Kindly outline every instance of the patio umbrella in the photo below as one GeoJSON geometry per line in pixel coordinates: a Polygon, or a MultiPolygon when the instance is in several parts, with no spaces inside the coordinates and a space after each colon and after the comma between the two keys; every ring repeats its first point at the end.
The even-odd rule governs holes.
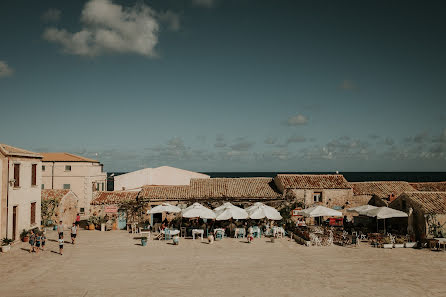
{"type": "Polygon", "coordinates": [[[182,211],[182,216],[186,218],[194,218],[211,219],[215,219],[216,217],[215,213],[212,210],[205,207],[199,203],[194,203],[194,204],[188,207],[182,211]]]}
{"type": "Polygon", "coordinates": [[[301,215],[307,217],[321,217],[325,216],[329,217],[336,216],[341,217],[343,216],[342,212],[337,211],[333,209],[322,206],[315,206],[309,208],[298,211],[298,215],[301,215]]]}
{"type": "Polygon", "coordinates": [[[247,219],[248,217],[248,213],[243,209],[232,204],[228,202],[214,209],[214,211],[216,214],[216,220],[241,219],[247,219]]]}
{"type": "Polygon", "coordinates": [[[168,203],[163,203],[160,205],[156,206],[153,208],[147,211],[147,214],[154,214],[166,212],[172,213],[176,213],[181,212],[181,209],[168,203]]]}
{"type": "Polygon", "coordinates": [[[261,219],[266,218],[272,220],[280,220],[283,218],[282,217],[278,211],[274,208],[266,205],[262,203],[255,203],[254,205],[245,209],[251,219],[261,219]]]}
{"type": "Polygon", "coordinates": [[[364,205],[360,206],[347,209],[348,212],[355,212],[361,215],[365,215],[365,213],[369,211],[377,208],[376,206],[370,205],[364,205]]]}
{"type": "Polygon", "coordinates": [[[378,207],[376,208],[365,212],[365,216],[366,215],[370,217],[376,217],[377,219],[377,232],[378,230],[378,219],[384,219],[384,232],[386,232],[385,223],[385,219],[387,218],[404,217],[408,217],[408,215],[404,212],[390,208],[386,207],[378,207]]]}
{"type": "Polygon", "coordinates": [[[400,217],[408,217],[407,213],[394,209],[386,207],[379,207],[370,210],[364,213],[368,216],[371,217],[377,217],[377,219],[382,219],[400,217]]]}

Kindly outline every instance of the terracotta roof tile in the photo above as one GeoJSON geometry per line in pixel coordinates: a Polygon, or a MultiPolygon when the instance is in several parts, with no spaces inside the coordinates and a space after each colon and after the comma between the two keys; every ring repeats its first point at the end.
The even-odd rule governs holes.
{"type": "Polygon", "coordinates": [[[43,162],[86,162],[99,163],[99,161],[87,158],[69,153],[63,152],[57,152],[53,153],[40,153],[43,157],[43,162]]]}
{"type": "Polygon", "coordinates": [[[130,202],[136,200],[138,196],[139,191],[97,191],[99,192],[94,192],[93,200],[91,201],[91,205],[117,204],[123,203],[126,202],[130,202]]]}
{"type": "Polygon", "coordinates": [[[350,189],[351,187],[343,175],[335,174],[337,175],[317,174],[278,174],[275,179],[286,189],[350,189]]]}
{"type": "Polygon", "coordinates": [[[41,199],[42,201],[56,199],[54,200],[59,201],[66,195],[70,192],[70,190],[64,189],[44,189],[42,190],[41,191],[41,199]]]}
{"type": "Polygon", "coordinates": [[[446,192],[446,181],[442,182],[427,182],[411,183],[409,184],[417,190],[420,191],[445,192],[446,192]]]}
{"type": "Polygon", "coordinates": [[[139,195],[140,198],[154,200],[185,200],[192,199],[196,198],[191,189],[190,185],[168,185],[166,186],[144,186],[140,192],[139,195]]]}
{"type": "Polygon", "coordinates": [[[274,199],[281,198],[282,194],[277,189],[272,178],[256,177],[258,178],[221,178],[199,179],[191,179],[191,186],[198,197],[203,198],[243,198],[247,199],[251,198],[262,199],[274,199]]]}
{"type": "Polygon", "coordinates": [[[42,158],[42,155],[37,153],[26,150],[8,145],[4,144],[0,144],[0,152],[2,152],[6,155],[11,156],[22,156],[27,157],[42,158]]]}
{"type": "Polygon", "coordinates": [[[421,207],[426,214],[446,214],[446,192],[407,192],[399,197],[405,197],[421,207]]]}
{"type": "Polygon", "coordinates": [[[395,196],[399,196],[404,192],[412,191],[416,190],[407,182],[403,181],[374,181],[372,182],[351,182],[350,185],[352,186],[354,195],[375,195],[381,198],[386,198],[393,193],[395,196]]]}

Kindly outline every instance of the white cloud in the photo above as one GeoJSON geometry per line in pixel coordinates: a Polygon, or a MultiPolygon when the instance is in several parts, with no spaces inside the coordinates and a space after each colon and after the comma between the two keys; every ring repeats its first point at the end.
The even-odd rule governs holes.
{"type": "Polygon", "coordinates": [[[14,71],[6,62],[0,60],[0,78],[8,77],[13,75],[14,71]]]}
{"type": "Polygon", "coordinates": [[[303,115],[299,114],[294,116],[293,116],[289,118],[288,119],[286,123],[289,126],[294,126],[305,125],[308,121],[307,117],[303,115]]]}
{"type": "Polygon", "coordinates": [[[209,8],[213,7],[216,3],[216,0],[192,0],[192,3],[193,5],[202,7],[209,8]]]}
{"type": "Polygon", "coordinates": [[[154,57],[156,54],[155,47],[158,42],[158,36],[159,26],[156,12],[142,2],[132,7],[124,7],[118,4],[114,4],[109,0],[91,0],[84,5],[81,17],[82,29],[74,34],[64,29],[52,28],[47,28],[44,32],[43,36],[46,40],[62,45],[64,52],[77,55],[92,56],[96,56],[105,53],[131,53],[154,57]]]}
{"type": "Polygon", "coordinates": [[[42,14],[41,19],[42,21],[47,23],[52,22],[57,22],[59,21],[61,16],[61,12],[59,9],[51,8],[42,14]]]}

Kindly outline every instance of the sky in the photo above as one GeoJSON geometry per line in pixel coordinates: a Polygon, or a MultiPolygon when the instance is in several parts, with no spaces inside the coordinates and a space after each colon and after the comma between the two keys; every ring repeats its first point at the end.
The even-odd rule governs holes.
{"type": "Polygon", "coordinates": [[[0,1],[0,142],[38,152],[66,151],[102,161],[105,171],[127,171],[166,165],[202,172],[226,171],[446,171],[446,1],[353,1],[169,0],[147,1],[101,0],[75,1],[0,1]]]}

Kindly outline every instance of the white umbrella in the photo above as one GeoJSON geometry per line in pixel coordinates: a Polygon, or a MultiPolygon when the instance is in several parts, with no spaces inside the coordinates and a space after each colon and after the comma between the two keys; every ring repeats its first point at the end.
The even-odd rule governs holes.
{"type": "Polygon", "coordinates": [[[228,202],[214,209],[214,211],[216,214],[216,220],[241,219],[247,219],[248,217],[248,213],[243,209],[239,207],[235,206],[228,202]]]}
{"type": "Polygon", "coordinates": [[[315,206],[309,208],[298,211],[297,215],[301,215],[307,217],[321,217],[325,216],[330,217],[336,216],[340,217],[343,216],[342,212],[337,211],[333,209],[322,206],[315,206]]]}
{"type": "Polygon", "coordinates": [[[215,219],[216,217],[215,213],[212,210],[205,207],[199,203],[194,203],[194,204],[188,207],[182,211],[182,216],[186,218],[196,218],[198,217],[204,219],[215,219]]]}
{"type": "Polygon", "coordinates": [[[167,212],[172,213],[176,213],[181,212],[181,209],[168,203],[163,203],[160,205],[156,206],[153,208],[147,211],[148,214],[153,214],[167,212]]]}
{"type": "Polygon", "coordinates": [[[386,207],[379,207],[370,210],[364,213],[368,216],[371,217],[377,217],[377,219],[382,219],[400,217],[408,217],[407,213],[394,209],[386,207]]]}
{"type": "Polygon", "coordinates": [[[386,207],[378,207],[376,208],[365,212],[365,216],[366,215],[370,217],[376,217],[377,219],[377,232],[378,230],[378,219],[384,219],[384,230],[386,233],[385,223],[385,219],[387,218],[404,217],[408,217],[408,215],[404,212],[390,208],[386,207]]]}
{"type": "Polygon", "coordinates": [[[267,219],[274,220],[280,220],[283,218],[282,217],[278,211],[274,208],[266,205],[262,203],[255,203],[254,205],[245,209],[248,212],[249,218],[254,219],[262,219],[266,217],[267,219]]]}
{"type": "Polygon", "coordinates": [[[360,206],[347,209],[348,212],[356,212],[361,215],[365,215],[365,213],[369,211],[377,208],[376,206],[370,205],[364,205],[360,206]]]}

